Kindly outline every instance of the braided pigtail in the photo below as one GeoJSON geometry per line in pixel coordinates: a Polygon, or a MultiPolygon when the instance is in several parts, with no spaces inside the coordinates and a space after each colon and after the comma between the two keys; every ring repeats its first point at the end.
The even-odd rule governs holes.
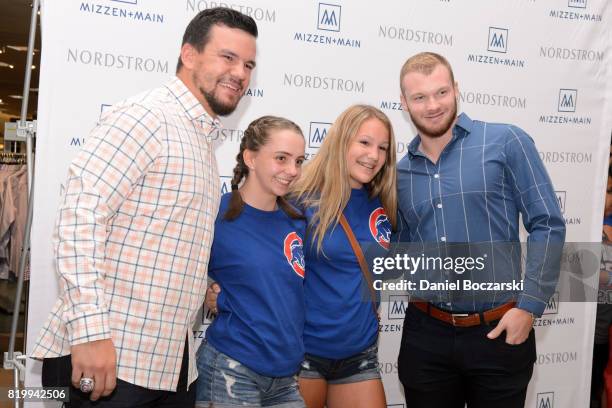
{"type": "Polygon", "coordinates": [[[233,176],[231,182],[231,198],[227,210],[224,215],[224,219],[230,221],[235,219],[242,213],[244,202],[238,189],[241,182],[248,174],[248,168],[244,161],[243,154],[247,144],[249,128],[246,130],[241,142],[239,152],[236,157],[236,165],[233,170],[233,176]]]}
{"type": "Polygon", "coordinates": [[[306,218],[303,213],[298,210],[293,206],[290,204],[286,198],[281,196],[282,197],[278,197],[277,202],[278,205],[290,218],[295,219],[304,219],[306,218]]]}

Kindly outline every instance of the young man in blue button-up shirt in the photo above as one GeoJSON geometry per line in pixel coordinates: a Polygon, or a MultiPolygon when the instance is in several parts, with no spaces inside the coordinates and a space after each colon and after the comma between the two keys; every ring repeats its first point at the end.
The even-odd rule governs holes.
{"type": "Polygon", "coordinates": [[[411,303],[406,315],[399,358],[399,375],[404,388],[408,407],[483,407],[523,407],[536,356],[534,335],[532,327],[534,316],[541,316],[558,280],[561,249],[565,236],[565,226],[552,184],[531,138],[517,126],[476,121],[463,114],[457,116],[458,89],[450,66],[444,57],[434,53],[420,53],[407,60],[401,71],[401,100],[419,134],[410,144],[408,154],[398,163],[398,194],[402,241],[435,248],[435,252],[455,262],[455,267],[432,270],[421,269],[412,278],[419,281],[419,300],[411,303]],[[526,267],[522,276],[519,238],[519,213],[529,234],[526,267]],[[484,268],[458,269],[460,255],[469,255],[482,261],[484,268]],[[445,284],[444,290],[429,290],[421,281],[445,284]],[[477,291],[466,282],[479,284],[477,291]]]}

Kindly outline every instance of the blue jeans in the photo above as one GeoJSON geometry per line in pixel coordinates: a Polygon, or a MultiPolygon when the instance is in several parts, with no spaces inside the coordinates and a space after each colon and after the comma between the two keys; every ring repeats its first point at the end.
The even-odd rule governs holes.
{"type": "Polygon", "coordinates": [[[325,379],[328,384],[347,384],[382,378],[378,369],[378,345],[375,343],[363,351],[347,358],[335,360],[317,356],[306,354],[302,366],[299,376],[306,379],[325,379]]]}
{"type": "Polygon", "coordinates": [[[196,407],[228,408],[233,407],[266,407],[289,408],[306,408],[299,391],[296,376],[280,377],[268,377],[257,373],[235,360],[217,350],[204,340],[197,353],[197,367],[199,375],[197,380],[196,407]]]}

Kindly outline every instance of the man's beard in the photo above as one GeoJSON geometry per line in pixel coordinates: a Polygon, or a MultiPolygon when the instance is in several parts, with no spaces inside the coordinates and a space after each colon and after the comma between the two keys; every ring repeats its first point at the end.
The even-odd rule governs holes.
{"type": "Polygon", "coordinates": [[[201,93],[204,97],[210,108],[216,115],[222,116],[226,116],[232,113],[236,108],[240,99],[234,104],[226,104],[220,101],[214,94],[215,93],[207,92],[201,87],[199,89],[201,93]]]}
{"type": "Polygon", "coordinates": [[[420,134],[429,137],[433,138],[437,138],[443,136],[449,130],[457,116],[457,103],[455,102],[452,109],[451,113],[446,121],[439,126],[435,128],[429,128],[423,124],[413,116],[412,112],[408,111],[412,121],[415,126],[420,134]]]}

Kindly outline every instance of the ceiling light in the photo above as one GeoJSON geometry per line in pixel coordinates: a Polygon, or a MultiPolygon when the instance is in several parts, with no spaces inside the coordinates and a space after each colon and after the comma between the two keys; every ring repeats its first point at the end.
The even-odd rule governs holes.
{"type": "Polygon", "coordinates": [[[0,67],[6,67],[12,69],[15,67],[11,64],[10,64],[3,62],[0,61],[0,67]]]}
{"type": "Polygon", "coordinates": [[[22,95],[9,95],[10,98],[17,99],[21,99],[23,98],[22,95]]]}
{"type": "MultiPolygon", "coordinates": [[[[6,48],[9,48],[13,50],[21,52],[25,52],[28,51],[28,47],[26,46],[7,45],[6,48]]],[[[40,51],[38,49],[34,49],[33,52],[36,53],[40,51]]]]}
{"type": "Polygon", "coordinates": [[[7,45],[7,49],[8,48],[12,49],[16,51],[20,51],[22,52],[27,51],[28,47],[26,46],[21,46],[7,45]]]}

